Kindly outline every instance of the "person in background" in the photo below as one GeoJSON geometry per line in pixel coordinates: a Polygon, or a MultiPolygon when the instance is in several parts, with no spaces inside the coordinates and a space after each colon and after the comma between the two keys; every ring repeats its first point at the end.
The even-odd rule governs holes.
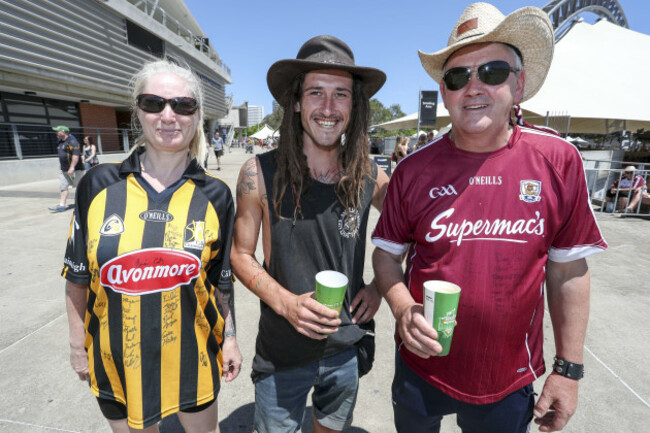
{"type": "Polygon", "coordinates": [[[416,144],[415,148],[418,149],[423,146],[427,144],[427,135],[421,133],[416,144]]]}
{"type": "Polygon", "coordinates": [[[396,143],[393,154],[393,161],[398,163],[409,153],[409,149],[407,145],[408,141],[408,137],[402,136],[397,136],[396,143]]]}
{"type": "Polygon", "coordinates": [[[294,433],[300,429],[308,393],[312,391],[314,432],[339,432],[351,425],[360,376],[370,369],[371,358],[367,343],[372,344],[373,317],[380,305],[380,297],[373,283],[365,285],[363,279],[366,231],[371,204],[381,209],[388,177],[370,158],[366,135],[369,124],[369,98],[381,88],[386,78],[381,70],[355,65],[352,51],[344,42],[332,36],[322,35],[308,40],[300,49],[296,59],[279,60],[270,67],[266,78],[271,93],[284,109],[278,148],[258,155],[243,164],[237,185],[237,209],[232,257],[234,274],[261,300],[261,311],[253,369],[255,392],[254,430],[258,433],[294,433]],[[315,275],[322,270],[334,270],[346,274],[349,282],[340,314],[314,300],[315,275]],[[260,228],[262,232],[263,263],[258,262],[255,256],[260,228]]]}
{"type": "Polygon", "coordinates": [[[447,47],[432,54],[419,51],[423,68],[437,81],[453,126],[434,146],[426,146],[398,165],[391,178],[382,213],[371,239],[376,247],[372,260],[377,282],[395,318],[396,360],[392,394],[396,431],[402,433],[439,432],[442,417],[453,413],[463,433],[528,433],[533,416],[542,432],[562,430],[577,408],[579,379],[583,376],[583,350],[588,321],[590,281],[586,258],[607,248],[591,209],[583,166],[577,149],[556,135],[511,121],[512,106],[532,97],[542,85],[550,67],[554,46],[553,26],[544,10],[527,6],[506,16],[489,3],[476,3],[467,7],[453,28],[447,47]],[[445,280],[461,287],[450,354],[441,357],[437,331],[423,316],[423,284],[429,280],[445,280]],[[544,291],[555,338],[555,362],[536,403],[532,383],[545,372],[543,352],[544,291]],[[402,269],[402,257],[406,254],[406,273],[402,269]]]}
{"type": "Polygon", "coordinates": [[[218,431],[217,398],[223,377],[227,382],[237,378],[243,361],[236,340],[233,287],[230,266],[230,252],[234,215],[234,203],[228,186],[205,172],[201,165],[207,147],[202,129],[203,109],[201,82],[189,68],[164,60],[146,63],[132,79],[132,123],[137,135],[134,147],[128,158],[119,164],[102,164],[90,171],[79,184],[62,273],[66,280],[65,295],[69,328],[70,362],[79,379],[87,382],[113,432],[122,433],[135,431],[158,432],[157,422],[175,412],[187,433],[213,433],[218,431]]]}
{"type": "Polygon", "coordinates": [[[642,191],[646,184],[644,178],[637,174],[635,176],[636,167],[629,165],[623,170],[621,178],[614,181],[607,192],[603,209],[609,212],[613,211],[613,206],[608,206],[617,195],[619,208],[622,213],[634,213],[641,199],[642,191]]]}
{"type": "Polygon", "coordinates": [[[221,165],[220,160],[223,155],[223,140],[219,134],[219,130],[215,130],[213,138],[211,140],[211,144],[213,148],[217,161],[217,170],[221,170],[221,165]]]}
{"type": "Polygon", "coordinates": [[[97,156],[97,150],[95,145],[91,136],[85,136],[83,141],[84,143],[82,150],[82,161],[84,164],[86,172],[92,167],[100,163],[97,156]]]}
{"type": "Polygon", "coordinates": [[[85,172],[84,162],[82,162],[80,146],[75,136],[71,134],[69,128],[63,124],[52,128],[56,133],[58,139],[57,146],[57,150],[60,166],[59,181],[60,201],[58,205],[49,207],[49,210],[53,212],[63,212],[67,210],[67,198],[69,194],[69,188],[75,188],[85,172]]]}
{"type": "Polygon", "coordinates": [[[226,127],[224,126],[223,125],[220,129],[221,133],[220,135],[225,146],[227,146],[228,150],[228,153],[231,153],[230,145],[228,144],[227,139],[228,131],[226,127]]]}
{"type": "Polygon", "coordinates": [[[642,189],[641,194],[642,205],[643,204],[650,204],[650,193],[648,193],[647,185],[647,181],[646,183],[642,189]]]}
{"type": "Polygon", "coordinates": [[[245,153],[249,153],[253,154],[254,152],[254,144],[253,139],[249,137],[245,139],[245,153]]]}

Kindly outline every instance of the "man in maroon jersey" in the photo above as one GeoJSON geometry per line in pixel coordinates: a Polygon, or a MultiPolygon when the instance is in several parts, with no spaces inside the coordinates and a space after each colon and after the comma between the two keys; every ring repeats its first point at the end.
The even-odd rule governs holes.
{"type": "Polygon", "coordinates": [[[589,310],[589,274],[585,257],[607,248],[590,207],[580,155],[569,143],[541,129],[513,124],[510,113],[513,106],[532,97],[542,86],[552,59],[554,43],[553,29],[547,15],[537,7],[525,7],[505,16],[486,2],[470,5],[457,21],[446,48],[431,54],[419,52],[424,69],[440,84],[441,94],[454,126],[449,133],[403,159],[391,178],[382,214],[372,238],[376,246],[373,262],[377,282],[396,319],[396,363],[392,394],[397,432],[438,432],[443,415],[455,413],[462,432],[526,432],[534,415],[541,431],[561,430],[577,408],[578,379],[583,376],[583,349],[589,310]],[[441,358],[436,332],[423,316],[423,283],[428,280],[447,280],[462,288],[450,354],[441,358]],[[542,333],[545,285],[556,345],[556,362],[536,404],[531,383],[545,372],[542,333]],[[407,263],[404,272],[400,260],[406,253],[407,263]]]}

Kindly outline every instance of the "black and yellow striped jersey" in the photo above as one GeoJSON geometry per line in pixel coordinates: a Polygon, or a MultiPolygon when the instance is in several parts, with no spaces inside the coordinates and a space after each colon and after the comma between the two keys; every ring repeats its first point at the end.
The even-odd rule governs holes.
{"type": "Polygon", "coordinates": [[[102,164],[93,168],[81,181],[78,188],[62,274],[70,282],[89,286],[85,325],[91,389],[96,396],[127,404],[129,425],[138,428],[148,427],[169,414],[208,402],[217,398],[222,370],[221,344],[224,321],[217,307],[215,287],[231,291],[230,249],[234,217],[234,206],[231,192],[225,183],[209,175],[193,160],[177,183],[158,194],[140,175],[139,155],[135,152],[122,163],[102,164]]]}

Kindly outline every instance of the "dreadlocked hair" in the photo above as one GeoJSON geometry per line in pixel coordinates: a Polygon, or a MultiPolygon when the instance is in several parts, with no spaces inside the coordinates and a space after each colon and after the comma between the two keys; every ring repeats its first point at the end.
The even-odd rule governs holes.
{"type": "MultiPolygon", "coordinates": [[[[306,157],[303,152],[302,128],[300,112],[296,112],[294,108],[300,101],[305,74],[301,74],[294,80],[293,84],[287,91],[285,101],[284,114],[280,127],[280,139],[276,154],[277,170],[274,177],[274,201],[273,208],[278,218],[288,219],[281,215],[281,204],[289,187],[294,193],[294,216],[300,209],[300,198],[308,191],[312,180],[306,157]]],[[[369,102],[363,93],[361,81],[354,77],[353,84],[352,107],[348,125],[345,132],[345,139],[339,154],[339,160],[343,169],[343,174],[337,184],[336,193],[338,200],[345,208],[348,221],[353,221],[352,212],[357,211],[361,201],[361,194],[365,180],[370,176],[370,165],[368,139],[366,134],[369,124],[369,102]]]]}

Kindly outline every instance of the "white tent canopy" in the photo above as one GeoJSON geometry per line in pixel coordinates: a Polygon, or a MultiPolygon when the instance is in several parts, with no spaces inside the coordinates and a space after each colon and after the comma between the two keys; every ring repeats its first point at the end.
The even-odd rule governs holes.
{"type": "Polygon", "coordinates": [[[644,84],[643,78],[650,70],[650,36],[601,20],[592,25],[584,22],[577,23],[556,45],[554,58],[545,83],[537,95],[523,103],[522,107],[541,116],[562,114],[570,116],[570,133],[606,133],[624,129],[633,130],[650,127],[650,87],[644,84]]]}
{"type": "Polygon", "coordinates": [[[251,135],[252,138],[264,140],[268,138],[278,136],[276,135],[278,134],[274,135],[274,130],[269,127],[269,126],[265,124],[262,129],[261,129],[254,134],[251,135]]]}
{"type": "MultiPolygon", "coordinates": [[[[400,118],[372,126],[374,128],[380,128],[391,131],[402,129],[416,129],[418,126],[418,112],[417,112],[400,118]]],[[[436,130],[450,122],[449,114],[443,104],[439,103],[437,107],[436,130]]]]}
{"type": "MultiPolygon", "coordinates": [[[[402,129],[414,129],[418,127],[418,112],[416,112],[400,118],[372,126],[374,128],[380,128],[388,131],[392,131],[402,129]]],[[[441,102],[437,105],[436,129],[440,129],[449,125],[451,121],[449,113],[441,102]]],[[[539,115],[530,112],[522,108],[524,117],[524,119],[530,123],[539,124],[544,122],[539,115]]]]}

